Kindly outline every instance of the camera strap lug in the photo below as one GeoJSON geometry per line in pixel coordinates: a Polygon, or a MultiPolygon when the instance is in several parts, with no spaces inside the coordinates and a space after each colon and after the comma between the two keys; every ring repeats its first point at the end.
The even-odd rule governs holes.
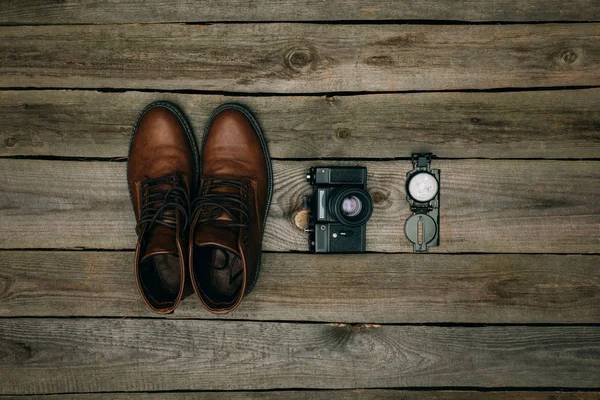
{"type": "Polygon", "coordinates": [[[310,197],[306,195],[304,195],[303,198],[303,209],[307,211],[310,211],[310,197]]]}
{"type": "Polygon", "coordinates": [[[412,156],[412,161],[414,170],[421,170],[428,171],[430,167],[431,161],[432,153],[413,153],[412,156]]]}

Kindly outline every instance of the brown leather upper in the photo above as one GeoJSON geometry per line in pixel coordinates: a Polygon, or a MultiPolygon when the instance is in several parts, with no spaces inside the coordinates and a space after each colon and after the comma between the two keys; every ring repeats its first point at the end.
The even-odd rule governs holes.
{"type": "Polygon", "coordinates": [[[201,152],[202,175],[199,196],[190,229],[190,266],[192,283],[199,299],[208,310],[214,313],[225,313],[233,310],[239,305],[244,295],[252,289],[258,274],[262,241],[263,224],[272,188],[267,151],[258,136],[263,134],[255,129],[248,117],[238,109],[225,106],[214,115],[206,134],[201,152]]]}
{"type": "MultiPolygon", "coordinates": [[[[265,154],[257,133],[246,116],[236,109],[224,109],[214,118],[206,136],[201,155],[202,163],[202,177],[215,177],[240,179],[241,178],[250,178],[258,185],[256,193],[258,204],[266,205],[269,184],[268,179],[268,172],[265,154]]],[[[264,209],[260,212],[265,213],[264,209]]]]}
{"type": "Polygon", "coordinates": [[[184,128],[184,121],[174,105],[160,102],[152,104],[142,112],[135,128],[130,149],[128,163],[128,182],[134,211],[136,216],[138,239],[134,264],[136,280],[143,300],[154,312],[162,314],[172,312],[180,302],[184,294],[187,257],[187,236],[184,225],[189,218],[190,184],[196,181],[197,158],[195,145],[190,137],[191,133],[184,128]]]}

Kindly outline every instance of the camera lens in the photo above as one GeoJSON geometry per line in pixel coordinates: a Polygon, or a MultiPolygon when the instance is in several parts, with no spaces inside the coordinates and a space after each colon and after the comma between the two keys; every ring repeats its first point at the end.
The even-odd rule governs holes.
{"type": "Polygon", "coordinates": [[[365,224],[371,217],[373,209],[371,196],[366,191],[360,188],[350,187],[346,187],[337,190],[331,194],[328,205],[330,213],[336,220],[345,225],[351,227],[356,227],[365,224]]]}
{"type": "Polygon", "coordinates": [[[345,215],[349,217],[355,217],[361,212],[362,208],[362,203],[358,197],[354,196],[346,196],[342,201],[342,210],[345,215]]]}

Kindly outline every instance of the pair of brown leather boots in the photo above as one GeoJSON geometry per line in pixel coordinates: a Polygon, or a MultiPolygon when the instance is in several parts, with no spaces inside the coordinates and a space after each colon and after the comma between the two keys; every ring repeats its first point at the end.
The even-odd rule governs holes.
{"type": "Polygon", "coordinates": [[[204,133],[201,147],[198,153],[193,133],[184,115],[174,104],[167,102],[155,102],[144,108],[135,124],[130,146],[127,172],[129,188],[137,223],[136,231],[138,236],[134,265],[136,279],[142,298],[151,310],[160,314],[173,312],[182,299],[194,291],[205,308],[214,313],[228,313],[239,305],[244,295],[251,291],[258,277],[263,231],[272,196],[273,176],[267,145],[257,121],[247,109],[237,104],[225,104],[217,108],[210,118],[204,133]]]}

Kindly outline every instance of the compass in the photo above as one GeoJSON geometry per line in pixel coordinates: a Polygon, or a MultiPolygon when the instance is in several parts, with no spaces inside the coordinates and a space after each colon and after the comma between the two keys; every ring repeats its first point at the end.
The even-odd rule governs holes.
{"type": "Polygon", "coordinates": [[[435,198],[439,189],[439,184],[435,176],[427,172],[419,172],[410,177],[407,186],[407,192],[416,202],[428,202],[435,198]]]}
{"type": "Polygon", "coordinates": [[[430,246],[439,246],[439,208],[440,174],[440,170],[433,170],[430,168],[431,158],[431,153],[412,154],[413,170],[407,173],[406,186],[406,197],[413,215],[408,218],[405,224],[405,232],[407,237],[414,245],[414,251],[418,253],[426,252],[430,246]]]}

